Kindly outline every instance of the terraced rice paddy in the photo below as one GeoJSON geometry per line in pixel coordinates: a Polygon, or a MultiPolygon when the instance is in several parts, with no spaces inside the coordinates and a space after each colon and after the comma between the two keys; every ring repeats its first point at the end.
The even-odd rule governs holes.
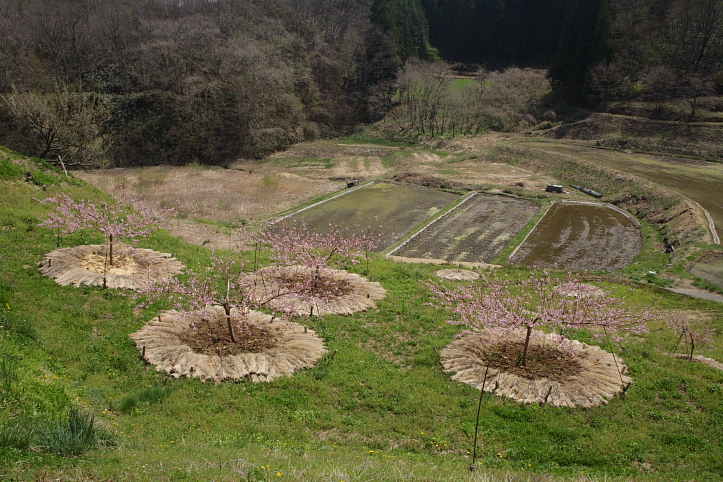
{"type": "Polygon", "coordinates": [[[370,227],[381,230],[382,236],[376,247],[381,250],[391,245],[394,241],[425,221],[449,204],[459,199],[460,195],[414,185],[382,182],[372,183],[301,211],[294,215],[303,218],[311,230],[323,230],[331,224],[336,226],[362,229],[370,227]]]}
{"type": "Polygon", "coordinates": [[[505,196],[477,194],[467,200],[419,233],[394,253],[398,256],[413,258],[439,259],[451,262],[492,262],[510,241],[535,215],[539,209],[537,205],[529,201],[505,196]]]}
{"type": "Polygon", "coordinates": [[[622,212],[607,205],[591,203],[556,203],[549,210],[526,239],[509,259],[508,263],[524,266],[553,267],[572,270],[616,271],[628,265],[639,252],[641,248],[641,237],[637,222],[622,212]]]}
{"type": "MultiPolygon", "coordinates": [[[[379,182],[366,185],[305,209],[293,215],[304,219],[311,230],[323,230],[331,225],[362,229],[371,225],[380,229],[383,235],[376,248],[381,251],[416,228],[426,225],[393,252],[395,256],[416,259],[439,260],[450,262],[490,263],[535,216],[540,208],[533,202],[508,196],[476,193],[435,219],[435,214],[461,198],[457,194],[406,184],[379,182]]],[[[628,265],[641,249],[641,238],[637,222],[620,210],[598,203],[555,203],[508,262],[524,266],[546,266],[577,270],[595,270],[616,271],[628,265]]]]}

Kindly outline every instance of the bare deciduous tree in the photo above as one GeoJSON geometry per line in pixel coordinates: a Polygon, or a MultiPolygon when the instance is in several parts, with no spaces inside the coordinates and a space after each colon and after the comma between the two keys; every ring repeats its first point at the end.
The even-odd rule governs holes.
{"type": "Polygon", "coordinates": [[[686,101],[691,109],[691,116],[695,116],[700,98],[710,95],[715,94],[715,88],[713,82],[709,79],[700,75],[694,74],[683,77],[680,82],[678,88],[680,95],[687,100],[686,101]]]}
{"type": "Polygon", "coordinates": [[[623,96],[625,81],[624,71],[614,62],[601,62],[591,67],[589,74],[589,86],[599,99],[604,104],[612,100],[619,100],[623,96]]]}
{"type": "Polygon", "coordinates": [[[46,94],[35,92],[20,92],[16,90],[2,98],[17,123],[27,129],[37,150],[36,155],[53,160],[59,156],[68,160],[65,165],[78,165],[86,167],[100,167],[106,164],[105,154],[105,139],[102,133],[103,124],[109,119],[110,114],[102,99],[92,94],[71,93],[67,88],[59,87],[55,92],[46,94]]]}
{"type": "Polygon", "coordinates": [[[676,72],[670,67],[665,65],[658,65],[646,69],[641,75],[641,79],[644,85],[644,97],[656,103],[656,110],[660,111],[664,103],[674,97],[676,92],[677,76],[676,72]]]}

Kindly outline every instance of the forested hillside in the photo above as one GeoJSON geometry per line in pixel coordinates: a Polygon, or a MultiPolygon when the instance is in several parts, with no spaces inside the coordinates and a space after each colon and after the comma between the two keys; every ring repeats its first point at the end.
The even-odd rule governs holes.
{"type": "MultiPolygon", "coordinates": [[[[524,123],[488,113],[498,96],[488,94],[494,79],[510,67],[549,69],[550,86],[568,102],[591,104],[640,97],[660,104],[675,96],[689,98],[694,111],[697,99],[721,89],[723,82],[723,2],[716,0],[310,0],[302,2],[287,0],[123,0],[115,3],[96,0],[5,0],[0,3],[0,143],[51,160],[88,166],[156,164],[219,163],[241,156],[258,157],[298,141],[333,135],[392,114],[396,120],[417,108],[409,103],[429,102],[409,94],[412,84],[433,80],[439,72],[472,74],[472,88],[456,95],[466,100],[447,104],[449,112],[476,110],[464,119],[445,120],[443,128],[404,124],[402,131],[430,135],[468,133],[489,129],[512,129],[524,123]],[[473,106],[484,97],[485,116],[482,120],[479,107],[460,109],[459,105],[473,106]]],[[[533,116],[535,122],[543,120],[528,103],[515,101],[514,117],[533,116]]],[[[539,81],[529,98],[539,101],[539,81]]]]}
{"type": "Polygon", "coordinates": [[[195,1],[127,0],[116,2],[65,0],[7,0],[0,3],[0,92],[3,96],[2,142],[23,151],[49,158],[63,155],[85,163],[95,163],[107,157],[115,164],[216,162],[236,156],[259,156],[302,139],[331,134],[350,125],[374,118],[367,104],[380,80],[392,78],[399,64],[390,40],[369,21],[369,2],[362,0],[324,1],[195,1]]]}

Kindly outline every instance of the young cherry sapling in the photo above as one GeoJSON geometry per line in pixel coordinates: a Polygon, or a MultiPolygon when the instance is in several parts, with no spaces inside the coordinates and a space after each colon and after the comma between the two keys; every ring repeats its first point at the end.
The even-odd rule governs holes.
{"type": "Polygon", "coordinates": [[[134,203],[130,197],[122,196],[117,201],[109,203],[104,201],[95,202],[91,200],[75,201],[63,192],[58,196],[45,199],[39,202],[46,204],[52,203],[57,204],[56,210],[50,213],[45,221],[39,224],[41,226],[60,229],[63,234],[70,234],[83,229],[89,228],[100,232],[108,239],[109,247],[109,265],[114,266],[113,250],[115,241],[120,238],[131,239],[147,236],[157,228],[159,221],[175,213],[174,209],[156,208],[151,208],[140,202],[134,203]]]}
{"type": "Polygon", "coordinates": [[[565,329],[576,329],[587,328],[596,339],[601,340],[603,335],[617,333],[625,329],[638,334],[647,332],[646,323],[654,317],[648,309],[636,310],[623,306],[621,299],[612,297],[612,290],[606,292],[582,282],[570,274],[563,280],[554,279],[547,271],[533,272],[527,278],[517,279],[497,276],[493,277],[481,276],[480,283],[473,285],[464,285],[453,288],[434,282],[427,283],[437,301],[432,306],[452,311],[457,317],[448,323],[468,326],[461,334],[467,334],[485,328],[491,335],[490,344],[494,344],[503,337],[519,332],[523,334],[523,352],[520,359],[520,365],[527,366],[528,349],[533,328],[545,328],[558,335],[560,349],[570,351],[570,347],[562,333],[565,329]]]}
{"type": "Polygon", "coordinates": [[[148,296],[148,301],[161,300],[169,300],[182,315],[197,313],[205,320],[209,320],[211,316],[210,307],[219,306],[223,308],[229,337],[233,343],[238,343],[236,329],[243,331],[254,325],[248,318],[249,309],[263,306],[273,299],[288,293],[281,288],[273,292],[266,292],[260,297],[249,280],[247,264],[239,251],[223,254],[212,250],[210,266],[196,269],[188,269],[184,281],[170,277],[149,282],[139,290],[139,294],[148,296]]]}

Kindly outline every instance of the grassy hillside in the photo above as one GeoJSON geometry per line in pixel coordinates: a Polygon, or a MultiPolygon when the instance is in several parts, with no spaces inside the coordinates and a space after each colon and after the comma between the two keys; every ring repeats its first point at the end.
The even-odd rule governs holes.
{"type": "MultiPolygon", "coordinates": [[[[36,201],[62,191],[79,198],[104,197],[102,193],[43,164],[3,150],[0,161],[0,477],[15,480],[306,480],[313,481],[410,480],[551,480],[557,478],[647,480],[719,480],[723,475],[723,372],[701,364],[686,362],[666,356],[677,338],[656,322],[647,337],[627,339],[620,354],[635,381],[623,398],[616,398],[606,406],[582,410],[530,405],[484,396],[480,420],[480,472],[468,472],[479,390],[450,381],[439,364],[439,350],[453,339],[459,328],[446,324],[447,315],[428,307],[429,293],[422,281],[433,277],[435,266],[397,264],[378,258],[369,265],[369,276],[389,291],[377,310],[353,315],[295,320],[318,331],[335,357],[326,357],[317,367],[267,384],[240,383],[204,384],[196,380],[172,380],[142,362],[129,336],[157,314],[160,307],[140,307],[140,300],[123,292],[93,288],[60,287],[35,268],[45,253],[55,248],[103,241],[92,233],[64,236],[37,226],[50,209],[36,201]],[[97,431],[73,454],[68,418],[71,406],[81,414],[79,424],[97,431]],[[27,170],[36,182],[24,181],[27,170]]],[[[686,310],[715,321],[720,332],[723,305],[636,284],[629,302],[662,311],[686,310]]],[[[172,253],[186,265],[207,262],[209,252],[161,232],[138,245],[172,253]]],[[[715,347],[702,353],[717,360],[723,358],[723,336],[716,335],[715,347]]],[[[503,268],[511,276],[527,276],[523,269],[503,268]]],[[[589,334],[577,332],[576,337],[589,342],[589,334]]]]}

